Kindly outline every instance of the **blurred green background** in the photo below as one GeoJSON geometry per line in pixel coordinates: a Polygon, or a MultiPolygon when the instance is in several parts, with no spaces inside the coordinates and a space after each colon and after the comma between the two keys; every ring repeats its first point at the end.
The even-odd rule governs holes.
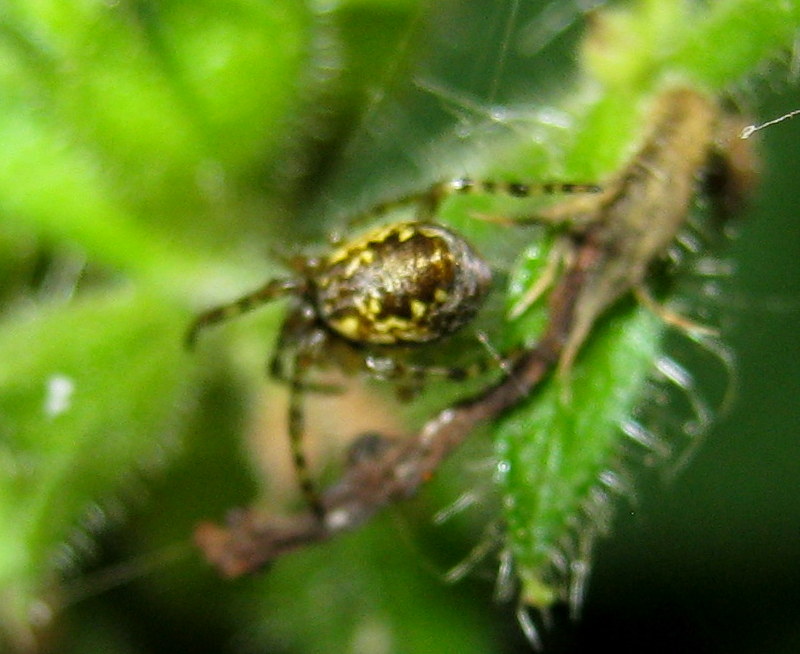
{"type": "MultiPolygon", "coordinates": [[[[435,527],[430,516],[458,495],[448,481],[356,533],[280,561],[266,575],[222,582],[185,544],[196,522],[248,503],[272,480],[260,480],[253,447],[242,444],[265,418],[263,365],[281,308],[224,329],[192,357],[181,349],[182,332],[196,310],[252,287],[279,270],[280,258],[340,227],[344,216],[431,181],[491,167],[497,144],[523,138],[544,141],[571,121],[564,98],[586,92],[577,52],[590,4],[601,12],[618,3],[501,2],[370,0],[301,4],[295,0],[7,2],[0,7],[0,619],[9,652],[493,652],[528,651],[509,604],[492,602],[496,565],[491,559],[458,584],[444,584],[443,573],[469,551],[487,517],[482,512],[435,527]]],[[[677,477],[665,482],[663,469],[630,465],[635,497],[619,502],[613,532],[598,543],[579,621],[557,608],[544,635],[548,651],[793,652],[800,651],[800,447],[795,436],[800,288],[796,147],[800,140],[800,119],[759,133],[764,168],[758,195],[725,255],[736,270],[719,301],[727,343],[738,357],[736,399],[677,477]]],[[[700,43],[692,60],[650,50],[644,33],[617,47],[628,56],[603,71],[610,79],[691,73],[713,87],[730,89],[758,117],[767,119],[800,106],[790,39],[766,46],[795,4],[773,11],[743,0],[711,3],[728,31],[700,43]],[[642,73],[653,60],[664,69],[642,73]]],[[[478,445],[449,465],[454,478],[464,466],[485,485],[492,471],[473,462],[488,453],[478,445]]],[[[662,17],[657,2],[634,3],[656,34],[662,17]]]]}

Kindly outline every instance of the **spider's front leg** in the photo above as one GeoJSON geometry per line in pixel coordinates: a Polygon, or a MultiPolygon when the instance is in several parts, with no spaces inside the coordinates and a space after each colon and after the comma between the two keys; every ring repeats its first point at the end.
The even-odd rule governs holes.
{"type": "MultiPolygon", "coordinates": [[[[287,387],[297,383],[293,373],[296,363],[298,347],[304,347],[309,351],[315,351],[313,359],[316,364],[322,357],[333,360],[328,351],[337,345],[330,338],[330,334],[319,326],[314,308],[310,304],[302,303],[290,312],[284,320],[274,347],[274,353],[269,360],[267,367],[267,373],[273,380],[287,387]],[[326,350],[323,354],[319,345],[314,345],[314,340],[325,344],[326,350]]],[[[336,383],[319,382],[305,378],[302,383],[303,391],[326,394],[338,394],[344,392],[344,387],[336,383]]]]}
{"type": "Polygon", "coordinates": [[[422,192],[416,192],[375,205],[365,212],[358,214],[348,221],[349,227],[353,227],[377,216],[381,216],[405,207],[414,207],[414,219],[418,221],[434,220],[440,206],[447,198],[457,195],[492,195],[523,199],[539,196],[579,194],[598,194],[604,189],[596,184],[559,182],[512,182],[460,177],[433,184],[422,192]]]}
{"type": "MultiPolygon", "coordinates": [[[[316,316],[312,306],[301,301],[300,306],[285,319],[269,367],[270,375],[289,386],[288,430],[292,459],[302,493],[316,517],[322,518],[324,511],[317,491],[310,475],[304,448],[305,420],[303,397],[309,386],[307,379],[308,372],[321,357],[328,338],[327,332],[316,324],[316,316]]],[[[211,309],[199,315],[190,325],[185,338],[186,347],[193,347],[200,331],[211,325],[223,322],[255,309],[275,299],[286,296],[304,297],[309,283],[303,278],[282,278],[269,281],[258,289],[231,302],[211,309]]],[[[313,390],[330,390],[324,386],[313,390]]]]}
{"type": "Polygon", "coordinates": [[[256,309],[264,304],[281,297],[292,295],[300,295],[306,290],[306,282],[300,278],[280,278],[271,280],[258,289],[231,302],[217,306],[198,315],[191,324],[185,335],[184,343],[189,350],[193,348],[201,331],[212,325],[223,322],[256,309]]]}
{"type": "Polygon", "coordinates": [[[292,462],[302,495],[313,514],[320,520],[324,519],[325,512],[317,487],[312,477],[306,454],[305,439],[306,427],[304,399],[307,391],[331,391],[331,387],[314,384],[308,381],[308,374],[325,355],[330,343],[329,333],[312,319],[311,311],[304,311],[302,306],[299,311],[287,318],[283,326],[270,367],[272,376],[287,385],[289,390],[288,407],[288,433],[292,462]],[[286,352],[291,352],[287,362],[286,352]]]}

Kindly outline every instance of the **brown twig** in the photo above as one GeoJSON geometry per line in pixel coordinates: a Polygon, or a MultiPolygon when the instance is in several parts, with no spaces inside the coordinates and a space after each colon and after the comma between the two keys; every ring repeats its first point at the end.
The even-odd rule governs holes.
{"type": "Polygon", "coordinates": [[[226,527],[204,522],[195,531],[195,541],[209,562],[218,568],[224,576],[233,577],[256,571],[282,555],[304,546],[329,539],[339,533],[354,529],[364,523],[385,506],[413,496],[421,486],[433,476],[445,458],[464,441],[477,424],[494,418],[530,394],[558,361],[571,327],[573,311],[587,272],[599,254],[595,245],[588,239],[579,249],[572,268],[568,270],[551,294],[549,327],[537,346],[522,355],[505,378],[477,395],[441,411],[424,425],[416,437],[406,441],[388,444],[372,457],[360,457],[345,470],[341,479],[323,492],[321,500],[325,515],[322,521],[310,510],[290,517],[261,515],[255,510],[235,510],[228,515],[226,527]]]}

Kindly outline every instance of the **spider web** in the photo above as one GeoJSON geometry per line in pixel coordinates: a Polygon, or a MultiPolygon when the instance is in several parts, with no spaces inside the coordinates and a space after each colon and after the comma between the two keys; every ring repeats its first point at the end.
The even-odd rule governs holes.
{"type": "Polygon", "coordinates": [[[576,63],[573,56],[585,13],[603,4],[604,0],[453,0],[424,3],[411,33],[397,53],[386,79],[379,81],[373,93],[374,101],[367,107],[346,146],[321,185],[324,190],[308,214],[329,216],[329,227],[335,229],[356,211],[364,210],[379,201],[420,190],[435,181],[461,175],[475,175],[485,168],[487,156],[512,139],[530,139],[532,125],[559,124],[561,117],[553,113],[551,104],[565,89],[566,80],[572,79],[576,63]]]}

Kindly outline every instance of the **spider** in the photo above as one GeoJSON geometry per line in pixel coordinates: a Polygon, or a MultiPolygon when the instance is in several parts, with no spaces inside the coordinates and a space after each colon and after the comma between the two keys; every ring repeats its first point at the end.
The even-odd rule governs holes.
{"type": "Polygon", "coordinates": [[[308,468],[303,445],[305,426],[303,399],[306,389],[321,389],[308,381],[309,370],[333,362],[348,371],[353,360],[370,376],[380,379],[420,379],[429,374],[457,380],[471,375],[469,369],[405,363],[399,355],[401,350],[445,339],[472,322],[485,302],[492,283],[492,268],[460,234],[432,219],[442,200],[450,195],[475,193],[500,194],[523,198],[536,194],[597,192],[601,189],[592,185],[555,183],[533,184],[481,181],[462,178],[434,185],[426,191],[378,205],[363,216],[378,215],[410,204],[417,207],[415,219],[376,227],[333,248],[322,257],[299,257],[293,261],[294,275],[267,281],[262,287],[233,301],[203,312],[191,323],[185,342],[192,347],[202,329],[252,310],[281,297],[292,296],[295,302],[284,320],[270,365],[271,375],[289,386],[288,431],[293,462],[304,499],[320,519],[324,512],[308,468]]]}

